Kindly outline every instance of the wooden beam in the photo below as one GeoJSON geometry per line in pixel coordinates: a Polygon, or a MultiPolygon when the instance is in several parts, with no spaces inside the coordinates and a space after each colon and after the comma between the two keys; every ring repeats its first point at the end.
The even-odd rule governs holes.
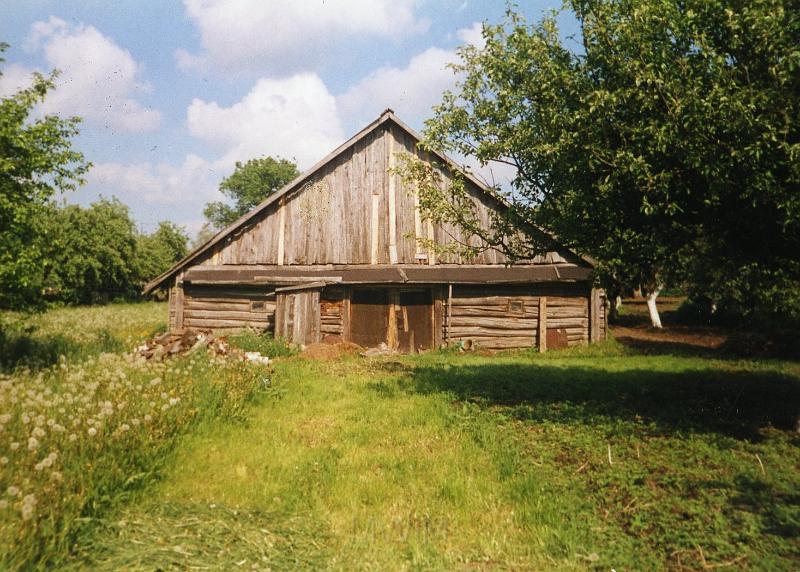
{"type": "Polygon", "coordinates": [[[396,180],[397,176],[394,172],[395,163],[394,142],[394,136],[390,129],[386,129],[385,136],[387,140],[388,164],[388,170],[387,174],[388,180],[388,228],[389,260],[390,264],[398,264],[398,259],[397,245],[396,180]]]}
{"type": "Polygon", "coordinates": [[[372,198],[371,225],[370,232],[371,230],[371,264],[378,265],[379,230],[379,219],[380,195],[373,193],[372,198]]]}
{"type": "Polygon", "coordinates": [[[352,288],[345,288],[343,292],[342,324],[342,337],[344,341],[350,341],[351,338],[350,333],[350,325],[351,321],[350,317],[351,311],[351,302],[352,288]]]}
{"type": "Polygon", "coordinates": [[[285,197],[281,197],[278,208],[279,214],[279,221],[277,253],[277,265],[281,266],[284,265],[285,249],[285,236],[286,216],[285,197]]]}
{"type": "Polygon", "coordinates": [[[393,288],[389,290],[389,309],[388,320],[387,345],[392,349],[397,349],[398,344],[397,314],[399,303],[399,291],[393,288]]]}
{"type": "Polygon", "coordinates": [[[175,298],[175,327],[176,331],[183,331],[184,325],[184,305],[183,272],[181,272],[176,279],[175,298]]]}
{"type": "Polygon", "coordinates": [[[434,346],[435,350],[443,346],[443,322],[444,316],[443,291],[443,287],[434,287],[432,294],[434,299],[433,310],[434,346]]]}
{"type": "Polygon", "coordinates": [[[538,340],[539,352],[543,353],[547,351],[547,297],[543,296],[539,296],[538,321],[538,340]]]}
{"type": "Polygon", "coordinates": [[[594,343],[600,340],[600,327],[601,323],[600,306],[600,290],[596,288],[592,288],[590,292],[589,303],[589,339],[590,343],[594,343]]]}
{"type": "Polygon", "coordinates": [[[437,265],[436,251],[433,246],[435,243],[435,235],[433,222],[429,219],[426,220],[427,228],[427,237],[430,242],[430,246],[428,249],[428,265],[437,265]]]}

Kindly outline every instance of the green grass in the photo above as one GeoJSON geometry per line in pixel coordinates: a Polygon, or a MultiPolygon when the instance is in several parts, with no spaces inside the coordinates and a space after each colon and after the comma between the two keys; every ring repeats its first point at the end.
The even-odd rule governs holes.
{"type": "Polygon", "coordinates": [[[9,371],[20,366],[35,368],[47,367],[56,363],[61,354],[71,361],[78,361],[107,352],[118,352],[130,350],[135,343],[166,330],[167,303],[143,302],[139,303],[118,303],[101,306],[59,308],[40,313],[0,312],[0,371],[9,371]]]}
{"type": "Polygon", "coordinates": [[[800,403],[800,368],[796,362],[757,362],[668,355],[638,356],[613,343],[546,355],[521,353],[496,356],[438,353],[414,357],[310,362],[296,357],[276,361],[272,387],[250,411],[246,425],[209,423],[183,441],[160,483],[105,523],[103,530],[78,545],[75,564],[100,570],[208,567],[214,569],[582,569],[615,570],[740,568],[766,570],[797,569],[800,559],[800,441],[791,428],[800,403]]]}
{"type": "Polygon", "coordinates": [[[91,308],[70,308],[35,316],[27,352],[39,343],[52,351],[67,348],[51,367],[46,365],[50,358],[22,352],[16,369],[0,373],[0,570],[61,569],[76,541],[91,533],[108,513],[142,493],[157,480],[164,463],[182,435],[219,420],[223,425],[242,420],[247,402],[270,381],[268,369],[234,359],[220,360],[199,353],[161,363],[133,359],[133,355],[122,353],[163,325],[167,307],[146,304],[91,308]],[[106,332],[117,342],[111,346],[97,341],[97,332],[106,332]],[[154,321],[155,310],[159,310],[162,324],[154,321]]]}

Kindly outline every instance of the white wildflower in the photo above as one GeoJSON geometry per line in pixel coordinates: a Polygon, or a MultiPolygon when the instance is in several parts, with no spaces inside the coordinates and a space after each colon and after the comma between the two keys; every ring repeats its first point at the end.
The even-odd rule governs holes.
{"type": "Polygon", "coordinates": [[[32,493],[24,497],[21,509],[22,519],[25,521],[30,520],[33,516],[35,508],[37,502],[35,497],[32,493]]]}
{"type": "Polygon", "coordinates": [[[8,423],[11,419],[12,418],[11,414],[5,413],[4,414],[0,414],[0,423],[4,423],[2,424],[8,423]]]}
{"type": "Polygon", "coordinates": [[[51,479],[57,482],[61,482],[63,479],[63,474],[58,471],[52,471],[50,475],[51,479]]]}
{"type": "Polygon", "coordinates": [[[88,430],[89,437],[90,436],[95,436],[97,433],[97,429],[94,427],[90,427],[88,430]]]}
{"type": "Polygon", "coordinates": [[[28,440],[28,450],[32,451],[37,449],[39,445],[39,441],[34,437],[30,437],[28,440]]]}
{"type": "Polygon", "coordinates": [[[73,433],[71,434],[70,434],[68,438],[70,442],[73,442],[77,440],[77,435],[73,433]]]}
{"type": "Polygon", "coordinates": [[[20,443],[18,442],[12,442],[10,445],[10,449],[13,451],[15,451],[19,449],[20,445],[20,443]]]}
{"type": "Polygon", "coordinates": [[[32,432],[32,436],[39,438],[44,437],[46,434],[45,430],[40,427],[36,427],[32,432]]]}
{"type": "Polygon", "coordinates": [[[7,488],[7,492],[8,496],[15,497],[19,496],[21,494],[21,490],[17,487],[12,485],[7,488]]]}
{"type": "Polygon", "coordinates": [[[2,466],[8,465],[10,461],[9,461],[8,457],[4,456],[0,457],[0,465],[4,465],[2,466]]]}

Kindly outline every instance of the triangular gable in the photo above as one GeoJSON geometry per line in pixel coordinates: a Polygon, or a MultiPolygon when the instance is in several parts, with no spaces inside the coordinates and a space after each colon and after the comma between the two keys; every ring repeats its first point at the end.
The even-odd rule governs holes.
{"type": "MultiPolygon", "coordinates": [[[[418,143],[422,138],[415,131],[396,117],[391,109],[387,109],[376,119],[309,169],[275,193],[268,197],[258,205],[172,266],[171,268],[148,283],[143,290],[146,295],[211,251],[254,221],[272,205],[302,188],[322,170],[371,134],[384,126],[387,122],[391,122],[418,143]]],[[[491,192],[487,186],[469,172],[465,171],[445,155],[431,150],[434,156],[450,169],[459,171],[501,210],[508,207],[491,192]]],[[[589,259],[582,257],[559,245],[559,249],[568,252],[592,267],[594,263],[589,259]]],[[[540,232],[557,243],[550,234],[537,229],[530,228],[535,232],[540,232]]]]}

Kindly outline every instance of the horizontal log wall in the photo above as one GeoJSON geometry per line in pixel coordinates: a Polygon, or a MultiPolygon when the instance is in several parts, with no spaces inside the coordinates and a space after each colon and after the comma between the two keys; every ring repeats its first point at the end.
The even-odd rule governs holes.
{"type": "Polygon", "coordinates": [[[344,291],[339,288],[328,288],[322,291],[320,302],[321,332],[323,337],[329,335],[344,336],[344,291]]]}
{"type": "Polygon", "coordinates": [[[501,286],[454,286],[449,310],[445,298],[443,333],[444,339],[451,343],[470,339],[475,345],[489,349],[502,349],[530,347],[537,345],[537,329],[539,318],[539,296],[547,296],[547,328],[565,328],[569,346],[589,343],[589,307],[588,288],[584,285],[565,285],[501,286]]]}
{"type": "Polygon", "coordinates": [[[274,294],[270,294],[267,288],[239,288],[228,286],[195,286],[187,285],[184,289],[184,327],[191,329],[237,329],[252,328],[257,330],[274,332],[274,319],[276,303],[274,294]]]}

